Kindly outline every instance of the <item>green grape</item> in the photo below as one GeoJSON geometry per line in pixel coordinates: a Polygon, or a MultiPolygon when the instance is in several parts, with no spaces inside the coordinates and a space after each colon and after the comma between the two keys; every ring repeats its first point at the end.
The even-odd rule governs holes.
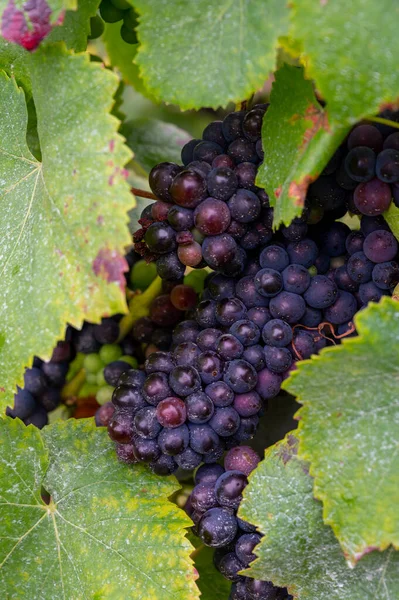
{"type": "Polygon", "coordinates": [[[83,366],[88,373],[93,373],[95,374],[102,369],[103,369],[104,365],[104,364],[99,355],[95,353],[91,353],[86,355],[84,359],[83,366]]]}
{"type": "Polygon", "coordinates": [[[308,271],[311,276],[312,277],[318,274],[316,273],[318,272],[316,266],[312,265],[309,269],[308,267],[308,271]]]}
{"type": "Polygon", "coordinates": [[[119,9],[109,0],[102,0],[99,8],[100,14],[103,20],[107,23],[114,23],[119,21],[123,19],[123,11],[119,9]]]}
{"type": "Polygon", "coordinates": [[[138,18],[138,16],[134,8],[131,8],[131,9],[125,12],[123,18],[124,23],[126,27],[132,30],[136,28],[138,24],[137,16],[138,18]]]}
{"type": "Polygon", "coordinates": [[[97,385],[100,387],[101,387],[107,384],[106,383],[104,376],[104,371],[102,370],[96,374],[97,381],[97,385]]]}
{"type": "Polygon", "coordinates": [[[104,31],[104,22],[99,15],[90,18],[90,32],[87,38],[91,40],[99,38],[103,33],[104,31]]]}
{"type": "Polygon", "coordinates": [[[157,274],[156,263],[147,263],[143,260],[138,260],[133,266],[130,272],[130,287],[134,290],[138,289],[142,291],[145,291],[155,278],[157,274]]]}
{"type": "Polygon", "coordinates": [[[94,384],[94,385],[98,386],[97,381],[97,374],[95,373],[87,373],[86,378],[86,382],[90,384],[94,384]]]}
{"type": "Polygon", "coordinates": [[[124,355],[120,357],[120,360],[125,362],[132,366],[132,368],[138,369],[138,362],[136,358],[128,355],[124,355]]]}
{"type": "Polygon", "coordinates": [[[77,353],[76,357],[75,358],[70,364],[68,372],[66,379],[67,382],[71,381],[80,370],[83,366],[83,363],[86,355],[82,353],[77,353]]]}
{"type": "Polygon", "coordinates": [[[112,386],[106,385],[97,390],[96,399],[98,403],[98,404],[102,405],[106,403],[107,402],[111,401],[114,389],[112,386]]]}
{"type": "Polygon", "coordinates": [[[82,386],[79,391],[78,396],[79,398],[83,398],[96,395],[98,388],[99,387],[95,384],[91,384],[86,381],[82,386]]]}
{"type": "Polygon", "coordinates": [[[114,361],[119,359],[122,354],[121,347],[116,344],[105,344],[100,348],[99,355],[104,365],[106,365],[114,361]]]}
{"type": "Polygon", "coordinates": [[[111,0],[111,3],[117,8],[124,11],[124,10],[128,10],[131,9],[131,4],[126,0],[111,0]]]}
{"type": "Polygon", "coordinates": [[[184,278],[184,284],[192,287],[197,294],[202,294],[204,287],[204,282],[209,273],[207,270],[203,269],[196,270],[194,269],[188,273],[184,278]]]}
{"type": "Polygon", "coordinates": [[[134,29],[132,29],[128,28],[125,24],[122,24],[120,32],[121,38],[128,44],[135,44],[138,42],[136,33],[134,29]]]}

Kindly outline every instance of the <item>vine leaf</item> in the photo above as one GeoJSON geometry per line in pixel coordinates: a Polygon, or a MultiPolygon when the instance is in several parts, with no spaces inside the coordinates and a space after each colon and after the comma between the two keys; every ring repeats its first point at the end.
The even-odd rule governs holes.
{"type": "Polygon", "coordinates": [[[202,544],[198,537],[189,534],[189,538],[191,542],[196,548],[192,556],[199,577],[197,583],[200,593],[200,600],[213,600],[217,599],[224,600],[228,599],[231,587],[231,582],[226,579],[215,567],[213,561],[214,550],[202,544]]]}
{"type": "Polygon", "coordinates": [[[39,50],[30,56],[32,87],[37,117],[37,128],[42,158],[41,163],[31,154],[26,144],[27,110],[24,94],[6,74],[0,75],[0,107],[4,117],[0,123],[0,169],[3,174],[0,184],[0,245],[1,267],[0,300],[0,410],[11,404],[16,384],[21,384],[24,367],[31,365],[34,354],[48,360],[57,340],[62,339],[67,321],[79,329],[84,319],[99,321],[102,315],[125,311],[124,274],[128,267],[123,255],[124,248],[130,241],[127,225],[127,210],[135,204],[127,186],[123,166],[132,155],[116,132],[120,122],[108,114],[112,104],[112,97],[118,83],[117,77],[97,63],[90,63],[87,55],[69,55],[60,45],[39,50]]]}
{"type": "Polygon", "coordinates": [[[167,499],[179,486],[174,478],[158,478],[142,466],[131,468],[118,462],[113,445],[104,428],[96,428],[93,419],[61,421],[40,431],[32,426],[26,427],[20,421],[7,418],[0,422],[0,532],[2,539],[0,550],[0,597],[24,599],[41,598],[63,599],[110,598],[174,599],[195,600],[199,595],[195,583],[196,576],[190,557],[192,546],[185,537],[185,529],[190,523],[189,517],[167,499]],[[47,505],[41,497],[42,485],[51,498],[47,505]]]}
{"type": "Polygon", "coordinates": [[[299,424],[300,456],[310,462],[310,472],[314,479],[315,497],[323,501],[323,520],[332,527],[349,562],[353,564],[373,549],[384,550],[391,544],[399,548],[399,514],[397,508],[399,480],[399,457],[397,437],[397,426],[399,418],[399,303],[385,296],[379,304],[371,303],[368,308],[360,312],[355,319],[359,336],[346,340],[338,347],[325,349],[318,357],[299,363],[298,370],[282,386],[295,396],[303,406],[298,412],[299,424]]]}
{"type": "Polygon", "coordinates": [[[29,50],[34,50],[39,44],[52,30],[52,28],[62,24],[65,14],[65,9],[69,9],[76,10],[77,4],[77,0],[31,0],[28,2],[21,0],[0,0],[1,35],[7,40],[16,43],[29,50]]]}
{"type": "Polygon", "coordinates": [[[293,219],[301,214],[304,206],[308,185],[318,177],[334,151],[344,137],[348,129],[331,120],[328,113],[318,102],[314,93],[312,83],[304,78],[304,69],[284,64],[277,72],[271,93],[270,104],[263,121],[262,132],[262,141],[266,159],[258,169],[257,185],[265,188],[269,196],[270,202],[274,209],[274,227],[278,226],[282,223],[289,225],[293,219]]]}
{"type": "Polygon", "coordinates": [[[121,132],[126,139],[126,143],[134,152],[134,160],[147,174],[157,164],[165,161],[181,163],[181,149],[192,137],[185,131],[179,127],[171,123],[167,123],[155,118],[143,118],[125,122],[121,128],[121,132]]]}
{"type": "Polygon", "coordinates": [[[287,587],[296,600],[390,600],[399,597],[399,553],[390,548],[384,552],[371,552],[353,569],[348,567],[340,547],[330,527],[324,525],[322,517],[322,505],[313,498],[313,481],[308,472],[308,464],[297,456],[297,438],[291,433],[282,441],[266,450],[265,458],[251,475],[239,512],[240,517],[255,524],[264,535],[255,553],[258,557],[250,566],[245,575],[264,580],[271,580],[276,586],[287,587]]]}
{"type": "Polygon", "coordinates": [[[382,0],[378,3],[361,0],[354,0],[349,4],[343,0],[313,2],[312,0],[293,0],[292,5],[290,34],[301,45],[307,76],[314,80],[334,119],[345,125],[353,125],[355,121],[378,112],[392,103],[397,103],[399,99],[399,73],[397,67],[397,58],[399,51],[399,40],[397,34],[397,19],[399,15],[399,7],[390,0],[382,0]],[[381,31],[385,32],[382,43],[381,31]]]}
{"type": "Polygon", "coordinates": [[[53,28],[46,41],[51,42],[64,41],[68,49],[73,49],[77,52],[82,52],[86,50],[87,44],[87,39],[90,32],[90,18],[96,15],[100,0],[78,0],[78,5],[77,10],[67,10],[61,26],[53,28]]]}
{"type": "Polygon", "coordinates": [[[138,30],[139,46],[136,59],[145,86],[156,99],[177,104],[183,109],[224,106],[231,101],[237,102],[245,99],[262,86],[275,65],[277,39],[288,29],[288,8],[286,3],[279,0],[260,0],[244,1],[224,0],[216,5],[203,0],[188,3],[183,0],[174,0],[161,3],[157,0],[135,0],[135,7],[140,16],[138,30]]]}

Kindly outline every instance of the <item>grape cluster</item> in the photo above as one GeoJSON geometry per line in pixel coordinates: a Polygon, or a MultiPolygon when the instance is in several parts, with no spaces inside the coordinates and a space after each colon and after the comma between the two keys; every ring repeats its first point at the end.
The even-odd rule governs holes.
{"type": "Polygon", "coordinates": [[[271,582],[256,580],[239,575],[256,557],[253,551],[262,538],[254,526],[237,517],[237,511],[242,499],[242,493],[248,483],[247,477],[257,465],[260,459],[254,450],[247,446],[232,448],[226,455],[224,461],[224,468],[219,464],[201,465],[195,473],[195,485],[186,503],[185,509],[194,523],[193,531],[205,545],[215,549],[214,556],[214,565],[224,577],[232,582],[230,600],[288,600],[289,596],[286,589],[274,587],[271,582]]]}
{"type": "MultiPolygon", "coordinates": [[[[264,157],[260,137],[262,120],[268,105],[256,105],[249,111],[238,111],[227,115],[223,121],[214,121],[205,128],[202,139],[191,140],[182,148],[182,166],[172,163],[161,163],[152,169],[149,179],[150,186],[158,201],[144,209],[140,222],[143,227],[134,235],[136,250],[148,260],[156,261],[158,273],[164,279],[180,279],[186,266],[197,268],[207,266],[220,273],[230,276],[240,273],[253,252],[273,239],[272,224],[273,213],[270,208],[267,194],[255,184],[257,169],[264,157]]],[[[399,131],[384,125],[361,124],[356,126],[325,168],[321,176],[309,188],[302,217],[295,220],[289,228],[283,227],[281,231],[289,241],[295,241],[310,224],[316,224],[326,217],[330,220],[339,219],[348,212],[370,216],[381,215],[389,206],[392,199],[399,205],[399,131]]],[[[383,115],[397,120],[396,114],[383,115]]]]}
{"type": "Polygon", "coordinates": [[[100,37],[104,31],[104,23],[115,23],[123,21],[120,31],[121,38],[128,44],[137,44],[137,39],[136,28],[138,24],[137,18],[137,14],[130,4],[127,0],[102,0],[98,10],[100,14],[95,16],[90,19],[90,30],[89,39],[96,39],[100,37]]]}

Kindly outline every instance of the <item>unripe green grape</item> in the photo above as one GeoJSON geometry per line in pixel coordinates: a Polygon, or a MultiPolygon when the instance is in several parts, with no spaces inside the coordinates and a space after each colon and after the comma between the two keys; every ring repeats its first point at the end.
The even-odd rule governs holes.
{"type": "Polygon", "coordinates": [[[111,401],[114,389],[112,386],[106,385],[97,390],[96,399],[98,403],[98,404],[102,405],[110,401],[111,401]]]}
{"type": "Polygon", "coordinates": [[[103,33],[104,31],[104,22],[99,15],[95,15],[94,17],[91,17],[90,22],[90,32],[87,38],[91,40],[99,38],[103,33]]]}
{"type": "Polygon", "coordinates": [[[104,379],[104,373],[103,369],[97,373],[96,376],[97,380],[96,378],[97,386],[102,387],[106,385],[105,377],[104,379]]]}
{"type": "Polygon", "coordinates": [[[122,354],[122,351],[119,345],[115,344],[106,344],[101,347],[99,353],[100,357],[104,365],[108,364],[119,359],[122,354]]]}
{"type": "Polygon", "coordinates": [[[198,269],[197,270],[193,270],[188,273],[184,278],[184,284],[192,287],[197,294],[202,294],[204,287],[204,282],[209,273],[206,269],[198,269]]]}
{"type": "Polygon", "coordinates": [[[132,368],[138,369],[138,362],[136,358],[128,355],[122,355],[119,360],[123,361],[127,363],[132,366],[132,368]]]}
{"type": "Polygon", "coordinates": [[[121,27],[120,33],[121,37],[125,42],[125,43],[130,44],[132,45],[137,43],[138,42],[136,33],[134,29],[132,29],[128,28],[124,23],[121,27]]]}
{"type": "Polygon", "coordinates": [[[97,381],[97,374],[95,373],[87,373],[86,378],[86,382],[90,384],[96,385],[96,387],[98,386],[97,381]]]}
{"type": "Polygon", "coordinates": [[[82,353],[77,353],[76,357],[75,358],[70,364],[68,372],[66,379],[67,382],[71,381],[74,377],[80,370],[83,366],[84,360],[86,355],[82,353]]]}
{"type": "Polygon", "coordinates": [[[96,374],[99,371],[103,369],[104,365],[104,364],[99,355],[95,353],[91,353],[87,355],[86,355],[83,362],[83,366],[88,373],[92,373],[96,374]]]}
{"type": "Polygon", "coordinates": [[[119,9],[109,0],[102,0],[99,8],[100,14],[103,20],[108,23],[114,23],[123,20],[123,11],[119,9]]]}
{"type": "Polygon", "coordinates": [[[130,272],[130,287],[134,290],[138,289],[142,291],[145,291],[155,278],[157,274],[157,270],[155,262],[147,264],[145,260],[138,260],[133,266],[130,272]]]}

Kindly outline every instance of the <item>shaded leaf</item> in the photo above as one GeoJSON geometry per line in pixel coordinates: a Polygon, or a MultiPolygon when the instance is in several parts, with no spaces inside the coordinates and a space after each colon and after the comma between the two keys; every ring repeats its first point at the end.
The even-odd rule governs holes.
{"type": "Polygon", "coordinates": [[[205,0],[187,3],[183,0],[135,0],[135,7],[139,15],[138,37],[140,42],[136,59],[145,86],[157,99],[176,104],[185,109],[207,106],[215,108],[245,99],[262,86],[275,65],[277,38],[287,30],[288,10],[286,3],[279,0],[245,0],[238,2],[226,0],[216,5],[205,0]]]}
{"type": "Polygon", "coordinates": [[[194,545],[198,546],[192,556],[194,560],[194,564],[199,576],[197,583],[200,593],[201,600],[213,600],[218,599],[223,600],[227,600],[229,596],[231,586],[231,582],[224,578],[216,568],[213,563],[213,558],[214,550],[203,545],[196,536],[192,535],[190,539],[194,545]]]}
{"type": "Polygon", "coordinates": [[[265,188],[269,196],[270,202],[274,209],[274,226],[277,227],[282,223],[289,225],[293,218],[300,215],[304,207],[307,189],[310,183],[316,179],[347,132],[337,121],[331,121],[328,113],[317,101],[311,81],[304,79],[303,68],[285,65],[276,74],[276,78],[271,92],[270,105],[263,120],[262,137],[265,159],[258,171],[257,185],[265,188]]]}
{"type": "Polygon", "coordinates": [[[382,553],[375,551],[364,557],[354,569],[349,568],[331,528],[324,525],[322,517],[322,505],[313,498],[313,480],[308,473],[308,464],[297,457],[297,440],[293,434],[288,434],[285,440],[266,450],[265,458],[250,476],[248,485],[244,492],[244,499],[239,510],[239,516],[255,524],[264,536],[255,551],[258,557],[244,574],[258,579],[272,580],[275,585],[287,587],[296,600],[392,600],[399,597],[399,554],[391,548],[382,553]]]}
{"type": "Polygon", "coordinates": [[[374,548],[383,550],[391,544],[399,548],[399,515],[398,511],[399,459],[397,435],[399,419],[399,303],[385,296],[379,304],[372,303],[355,318],[358,337],[345,340],[339,347],[324,349],[320,355],[299,364],[298,369],[283,385],[303,406],[298,413],[299,422],[300,456],[309,461],[311,474],[314,478],[314,495],[324,503],[323,517],[326,523],[331,525],[349,561],[353,563],[374,548]]]}
{"type": "Polygon", "coordinates": [[[134,203],[125,179],[124,165],[131,155],[116,132],[119,122],[108,114],[117,84],[116,76],[98,64],[90,63],[87,55],[70,55],[59,47],[48,47],[33,54],[31,76],[42,162],[37,161],[26,145],[27,111],[23,92],[4,73],[0,78],[0,104],[3,118],[0,122],[0,163],[3,176],[0,185],[0,253],[1,257],[0,312],[0,409],[11,403],[16,384],[21,383],[24,367],[30,365],[35,354],[48,360],[57,340],[62,339],[67,321],[79,329],[84,319],[97,322],[102,315],[125,311],[124,273],[128,266],[123,256],[125,247],[130,241],[127,226],[127,211],[134,203]]]}
{"type": "Polygon", "coordinates": [[[97,10],[100,0],[78,0],[78,5],[77,10],[70,10],[66,11],[62,25],[57,27],[53,28],[47,39],[50,42],[64,41],[66,45],[69,49],[74,49],[77,53],[86,50],[87,44],[87,39],[90,32],[90,18],[96,15],[97,10]]]}
{"type": "Polygon", "coordinates": [[[144,600],[191,599],[198,598],[192,561],[189,556],[193,548],[183,534],[190,521],[186,515],[167,499],[178,488],[174,479],[156,477],[143,467],[130,468],[117,461],[113,445],[104,428],[96,428],[92,420],[70,420],[47,427],[42,432],[31,426],[27,428],[19,421],[6,418],[0,422],[0,532],[2,539],[0,550],[0,589],[2,598],[35,599],[140,598],[144,600]],[[52,497],[48,505],[41,498],[41,485],[52,497]]]}

